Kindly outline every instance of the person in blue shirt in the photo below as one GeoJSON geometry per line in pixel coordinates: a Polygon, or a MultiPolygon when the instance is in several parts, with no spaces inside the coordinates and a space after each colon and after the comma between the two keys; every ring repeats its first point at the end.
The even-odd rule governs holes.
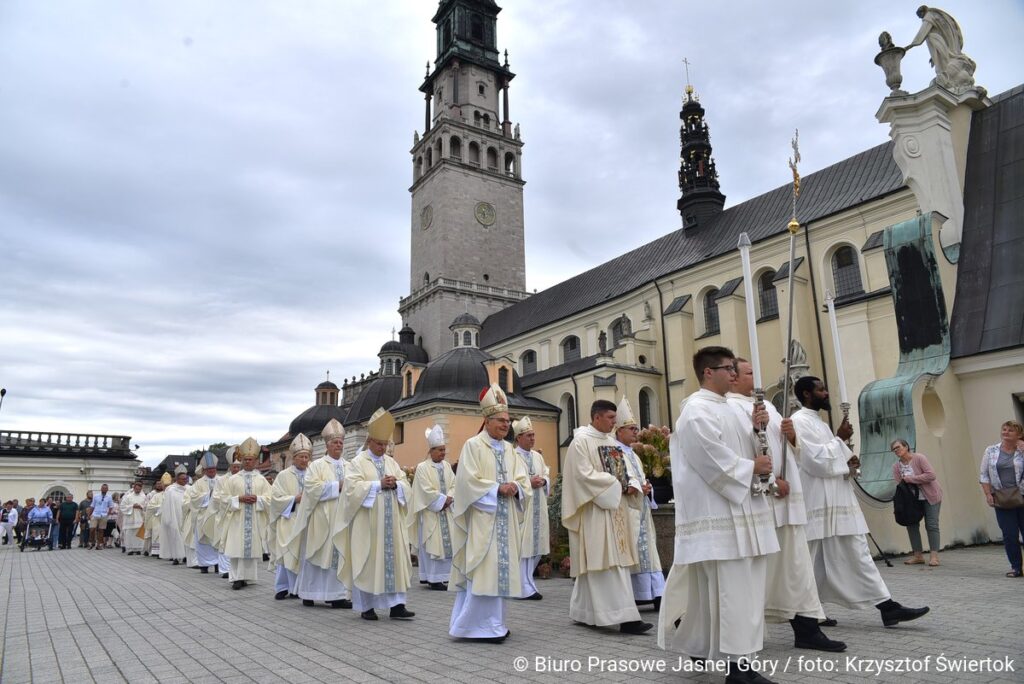
{"type": "MultiPolygon", "coordinates": [[[[32,507],[29,511],[27,517],[27,521],[29,525],[36,522],[44,522],[53,523],[53,515],[51,510],[42,499],[38,504],[32,507]]],[[[22,549],[27,542],[30,536],[27,529],[22,544],[22,549]]],[[[34,499],[26,502],[27,504],[34,499]]]]}
{"type": "Polygon", "coordinates": [[[91,505],[90,526],[92,530],[93,536],[91,548],[100,549],[104,549],[104,537],[107,526],[108,518],[113,501],[111,496],[108,492],[108,484],[103,484],[99,493],[93,496],[91,505]]]}

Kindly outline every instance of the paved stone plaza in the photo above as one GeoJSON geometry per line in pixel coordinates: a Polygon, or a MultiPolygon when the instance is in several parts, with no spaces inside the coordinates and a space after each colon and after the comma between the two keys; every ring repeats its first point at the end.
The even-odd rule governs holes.
{"type": "MultiPolygon", "coordinates": [[[[572,583],[564,578],[539,582],[544,601],[512,603],[508,622],[514,634],[502,645],[455,642],[446,635],[452,596],[413,587],[408,606],[418,614],[412,622],[365,622],[351,611],[301,607],[299,600],[273,601],[270,573],[262,574],[259,584],[233,592],[226,579],[145,557],[128,558],[117,551],[24,551],[0,546],[0,605],[7,606],[0,628],[3,646],[0,679],[5,684],[29,682],[191,682],[289,682],[451,681],[478,684],[485,682],[628,680],[722,682],[723,677],[672,672],[679,659],[657,649],[655,635],[631,636],[573,625],[566,614],[572,583]],[[591,660],[623,660],[629,667],[665,667],[665,672],[624,673],[598,669],[591,660]],[[546,674],[537,672],[538,658],[550,668],[546,674]],[[550,673],[556,666],[569,672],[550,673]]],[[[1006,562],[1000,545],[944,552],[942,568],[903,565],[901,559],[882,571],[896,599],[911,605],[930,604],[931,615],[891,630],[882,627],[876,611],[831,610],[841,625],[828,633],[850,644],[847,654],[825,655],[788,648],[792,639],[788,626],[771,626],[762,657],[778,661],[780,682],[842,681],[1024,682],[1024,581],[1004,578],[1006,562]],[[1011,658],[1015,672],[942,673],[940,667],[992,658],[1001,664],[1011,658]],[[909,657],[911,666],[928,670],[908,675],[870,670],[870,659],[889,659],[892,666],[904,665],[909,657]],[[859,672],[851,670],[846,658],[858,659],[859,672]]]]}

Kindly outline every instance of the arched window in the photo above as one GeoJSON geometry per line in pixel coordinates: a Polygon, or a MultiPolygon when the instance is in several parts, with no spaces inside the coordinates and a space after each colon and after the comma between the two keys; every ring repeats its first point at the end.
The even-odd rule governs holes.
{"type": "Polygon", "coordinates": [[[651,410],[651,399],[649,390],[645,389],[641,389],[638,402],[639,408],[641,429],[653,423],[653,420],[651,410]]]}
{"type": "Polygon", "coordinates": [[[433,164],[433,153],[431,147],[427,147],[425,154],[426,169],[432,168],[433,164]]]}
{"type": "Polygon", "coordinates": [[[613,347],[618,346],[623,337],[631,333],[631,327],[629,319],[624,315],[614,320],[610,328],[610,334],[612,345],[613,347]]]}
{"type": "Polygon", "coordinates": [[[467,330],[463,334],[463,346],[472,346],[472,337],[471,332],[467,330]]]}
{"type": "Polygon", "coordinates": [[[468,146],[468,163],[478,166],[480,165],[480,150],[479,145],[475,142],[470,142],[468,146]]]}
{"type": "Polygon", "coordinates": [[[416,157],[415,168],[415,178],[418,180],[422,176],[423,168],[423,160],[422,156],[416,157]]]}
{"type": "Polygon", "coordinates": [[[478,127],[482,126],[481,125],[482,117],[479,111],[474,111],[474,125],[478,127]]]}
{"type": "Polygon", "coordinates": [[[561,344],[563,358],[563,362],[567,362],[579,359],[581,356],[580,341],[578,337],[573,335],[566,338],[561,344]]]}
{"type": "Polygon", "coordinates": [[[384,367],[385,375],[389,375],[389,376],[393,374],[393,362],[390,358],[385,362],[384,367]]]}
{"type": "Polygon", "coordinates": [[[526,375],[537,372],[537,356],[535,351],[531,350],[527,350],[520,356],[521,370],[521,374],[526,375]]]}
{"type": "Polygon", "coordinates": [[[442,139],[439,137],[436,142],[435,147],[435,153],[436,161],[439,163],[443,160],[443,148],[442,139]]]}
{"type": "Polygon", "coordinates": [[[718,333],[720,329],[719,314],[716,299],[719,291],[716,287],[706,293],[704,299],[704,312],[705,334],[710,335],[718,333]]]}
{"type": "Polygon", "coordinates": [[[496,171],[498,168],[498,159],[497,150],[490,146],[487,150],[487,161],[488,169],[496,171]]]}
{"type": "Polygon", "coordinates": [[[406,373],[405,380],[405,390],[406,396],[411,396],[413,393],[413,385],[412,383],[413,375],[411,371],[406,373]]]}
{"type": "Polygon", "coordinates": [[[498,375],[498,384],[503,390],[507,392],[511,392],[511,389],[509,381],[509,375],[508,368],[503,366],[499,368],[498,375]]]}
{"type": "Polygon", "coordinates": [[[777,291],[772,281],[776,275],[775,271],[767,270],[761,274],[757,281],[760,307],[760,318],[764,319],[777,316],[779,312],[778,308],[777,291]]]}
{"type": "Polygon", "coordinates": [[[511,153],[506,153],[505,158],[505,168],[504,170],[506,175],[512,177],[517,177],[515,155],[511,153]]]}
{"type": "Polygon", "coordinates": [[[459,346],[459,337],[458,333],[454,333],[454,340],[453,345],[457,347],[459,346]]]}
{"type": "Polygon", "coordinates": [[[457,136],[453,136],[450,140],[450,157],[461,161],[462,156],[461,147],[461,140],[457,136]]]}
{"type": "Polygon", "coordinates": [[[70,494],[65,488],[58,486],[51,489],[45,494],[43,498],[50,498],[55,502],[59,504],[63,502],[70,494]]]}
{"type": "Polygon", "coordinates": [[[474,333],[474,346],[479,347],[479,333],[474,333]]]}
{"type": "Polygon", "coordinates": [[[490,119],[489,114],[485,113],[482,118],[482,124],[484,128],[489,130],[490,128],[490,119]]]}
{"type": "Polygon", "coordinates": [[[429,284],[430,282],[430,277],[429,272],[425,272],[423,277],[423,281],[424,285],[429,284]]]}
{"type": "Polygon", "coordinates": [[[471,39],[477,41],[484,41],[484,27],[483,18],[478,14],[472,14],[470,18],[470,31],[471,39]]]}
{"type": "Polygon", "coordinates": [[[843,246],[836,250],[831,259],[833,276],[837,299],[846,296],[862,293],[863,289],[857,256],[853,246],[843,246]]]}
{"type": "Polygon", "coordinates": [[[574,397],[570,394],[563,394],[559,404],[562,412],[561,421],[561,427],[566,439],[571,438],[573,433],[577,426],[575,404],[574,397]]]}

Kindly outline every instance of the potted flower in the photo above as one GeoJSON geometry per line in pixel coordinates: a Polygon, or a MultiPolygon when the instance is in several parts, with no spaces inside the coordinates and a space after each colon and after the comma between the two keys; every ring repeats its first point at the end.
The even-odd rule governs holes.
{"type": "Polygon", "coordinates": [[[646,475],[653,487],[655,502],[660,504],[670,502],[673,497],[669,443],[670,432],[668,427],[650,425],[640,431],[636,442],[630,446],[639,459],[646,475]]]}

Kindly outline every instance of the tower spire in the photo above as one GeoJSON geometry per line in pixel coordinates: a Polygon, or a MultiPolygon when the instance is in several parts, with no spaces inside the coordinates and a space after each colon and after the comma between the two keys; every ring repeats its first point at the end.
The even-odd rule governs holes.
{"type": "Polygon", "coordinates": [[[705,112],[689,80],[689,61],[684,58],[687,82],[682,108],[679,115],[681,120],[680,131],[681,155],[678,177],[681,194],[677,204],[684,228],[693,228],[706,223],[724,208],[725,197],[720,191],[719,181],[711,147],[709,128],[704,119],[705,112]]]}

